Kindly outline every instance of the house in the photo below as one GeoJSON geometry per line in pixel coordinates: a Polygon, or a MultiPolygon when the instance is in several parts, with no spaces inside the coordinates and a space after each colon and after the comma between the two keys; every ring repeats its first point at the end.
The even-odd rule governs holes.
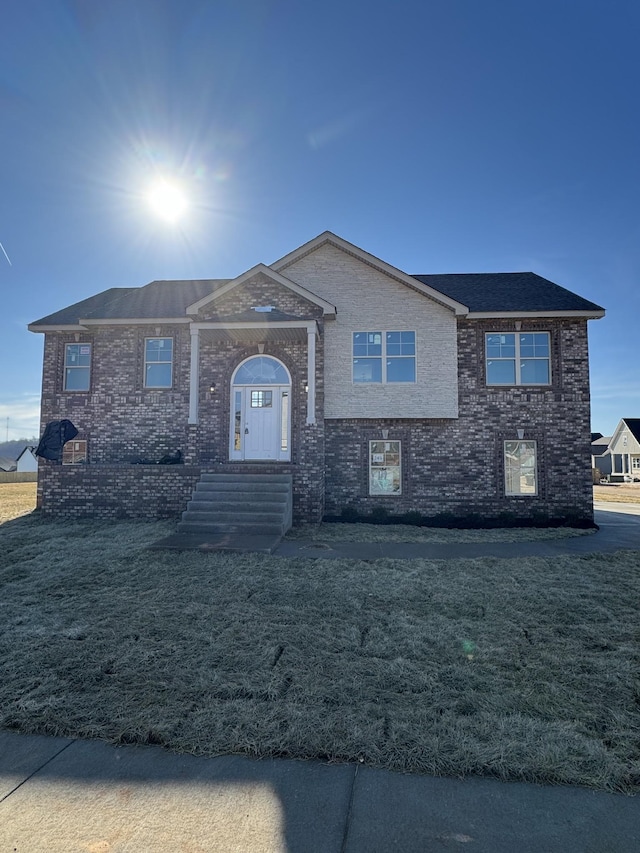
{"type": "Polygon", "coordinates": [[[610,461],[610,478],[612,482],[640,480],[640,419],[632,418],[622,418],[609,442],[606,454],[610,461]]]}
{"type": "Polygon", "coordinates": [[[26,446],[16,459],[16,470],[19,472],[36,472],[38,469],[38,462],[35,453],[35,446],[26,446]]]}
{"type": "Polygon", "coordinates": [[[597,478],[594,482],[609,475],[612,469],[611,463],[613,458],[607,452],[612,437],[603,436],[601,433],[592,433],[591,450],[591,460],[592,468],[597,478]]]}
{"type": "Polygon", "coordinates": [[[233,279],[156,281],[138,288],[112,288],[30,324],[29,330],[45,334],[41,425],[66,417],[80,430],[61,464],[40,462],[38,499],[45,513],[107,517],[179,517],[200,478],[223,474],[228,478],[285,474],[292,484],[293,520],[315,522],[326,516],[383,509],[393,516],[415,511],[425,516],[592,520],[587,320],[604,316],[603,308],[533,273],[408,274],[327,231],[270,265],[259,264],[233,279]],[[184,465],[162,466],[149,464],[180,449],[184,465]]]}
{"type": "Polygon", "coordinates": [[[0,457],[0,472],[7,473],[16,471],[16,465],[15,461],[6,457],[0,457]]]}

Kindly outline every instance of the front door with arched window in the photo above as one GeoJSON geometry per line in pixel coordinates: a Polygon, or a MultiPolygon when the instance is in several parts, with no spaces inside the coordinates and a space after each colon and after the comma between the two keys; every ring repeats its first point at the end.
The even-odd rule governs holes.
{"type": "Polygon", "coordinates": [[[291,427],[291,380],[288,370],[280,361],[270,356],[259,355],[247,359],[236,368],[231,383],[230,442],[230,460],[263,460],[288,461],[291,457],[290,437],[291,427]]]}

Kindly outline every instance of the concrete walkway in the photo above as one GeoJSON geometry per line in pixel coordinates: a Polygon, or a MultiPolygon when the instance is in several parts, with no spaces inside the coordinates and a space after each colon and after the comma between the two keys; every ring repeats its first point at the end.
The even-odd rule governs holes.
{"type": "Polygon", "coordinates": [[[173,754],[159,747],[117,747],[96,741],[78,741],[0,732],[0,850],[18,853],[240,853],[424,853],[452,851],[475,853],[637,853],[640,848],[640,802],[637,798],[574,787],[553,787],[476,778],[464,780],[398,774],[357,765],[338,765],[286,760],[253,760],[237,756],[209,758],[173,754]]]}
{"type": "MultiPolygon", "coordinates": [[[[286,760],[254,760],[237,756],[208,758],[174,754],[159,747],[117,747],[101,742],[19,735],[0,731],[0,853],[223,853],[425,853],[463,850],[472,853],[638,853],[640,849],[640,799],[576,787],[542,786],[477,778],[463,780],[398,774],[351,764],[338,765],[286,760]]],[[[621,548],[640,550],[640,507],[597,507],[596,520],[601,528],[595,535],[536,543],[417,546],[393,546],[393,554],[365,543],[341,543],[330,551],[301,542],[281,543],[276,553],[311,556],[463,556],[609,552],[621,548]]]]}

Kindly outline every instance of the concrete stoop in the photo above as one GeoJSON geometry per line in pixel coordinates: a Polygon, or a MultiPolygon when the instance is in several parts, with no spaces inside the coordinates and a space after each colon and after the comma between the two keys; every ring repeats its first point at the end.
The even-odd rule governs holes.
{"type": "Polygon", "coordinates": [[[204,473],[198,482],[177,529],[178,534],[201,536],[215,535],[264,536],[281,538],[292,525],[292,478],[290,474],[233,473],[204,473]]]}

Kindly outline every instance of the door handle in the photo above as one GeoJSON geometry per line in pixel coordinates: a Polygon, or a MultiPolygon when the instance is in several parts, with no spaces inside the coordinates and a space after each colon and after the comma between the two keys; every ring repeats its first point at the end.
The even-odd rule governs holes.
{"type": "Polygon", "coordinates": [[[247,428],[246,427],[244,433],[245,435],[249,434],[249,429],[247,428]]]}

